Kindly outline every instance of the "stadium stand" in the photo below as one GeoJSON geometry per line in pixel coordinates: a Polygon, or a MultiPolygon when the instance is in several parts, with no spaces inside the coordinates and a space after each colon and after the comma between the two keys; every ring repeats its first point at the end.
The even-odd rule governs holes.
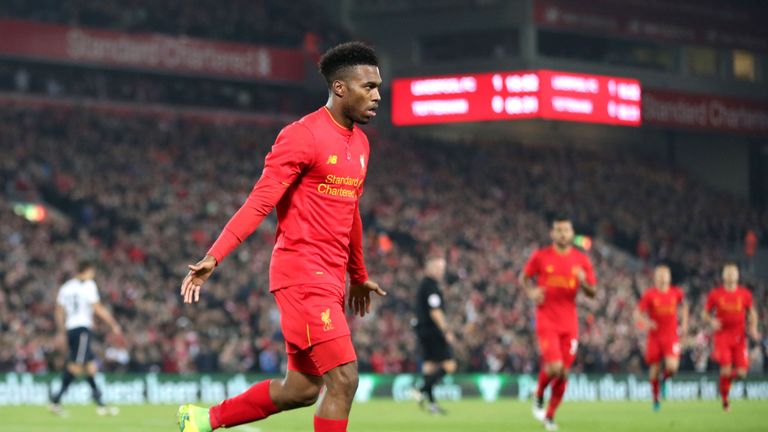
{"type": "MultiPolygon", "coordinates": [[[[124,326],[127,344],[110,337],[94,347],[108,370],[185,372],[190,371],[276,371],[285,362],[277,312],[267,288],[267,271],[275,219],[271,219],[229,259],[204,291],[203,302],[194,318],[183,309],[177,290],[188,260],[207,248],[258,178],[265,155],[281,124],[262,122],[219,123],[173,114],[163,116],[6,101],[0,109],[0,139],[7,155],[0,162],[3,192],[0,196],[0,281],[0,371],[45,372],[62,360],[53,350],[55,290],[84,254],[100,263],[97,279],[103,297],[124,326]],[[44,203],[48,211],[45,223],[33,223],[13,213],[13,203],[44,203]]],[[[765,232],[766,217],[735,198],[715,192],[667,167],[612,152],[509,142],[446,143],[372,130],[373,158],[363,203],[368,269],[390,293],[373,316],[351,321],[362,370],[385,372],[416,371],[415,341],[410,328],[410,307],[419,275],[417,258],[427,245],[438,243],[449,249],[448,314],[461,331],[456,348],[462,370],[530,372],[536,368],[536,354],[531,332],[532,313],[517,282],[517,275],[531,249],[547,242],[547,214],[564,209],[572,214],[578,231],[596,238],[591,251],[601,283],[598,299],[582,301],[582,348],[575,370],[596,371],[639,371],[643,338],[631,321],[631,312],[642,289],[650,284],[650,265],[661,260],[672,263],[676,281],[684,285],[693,309],[690,335],[684,340],[684,370],[707,368],[708,340],[698,316],[705,292],[716,282],[721,262],[748,228],[765,232]]],[[[767,312],[766,285],[745,275],[764,317],[767,312]]],[[[754,368],[763,368],[765,350],[757,347],[752,354],[754,368]]]]}

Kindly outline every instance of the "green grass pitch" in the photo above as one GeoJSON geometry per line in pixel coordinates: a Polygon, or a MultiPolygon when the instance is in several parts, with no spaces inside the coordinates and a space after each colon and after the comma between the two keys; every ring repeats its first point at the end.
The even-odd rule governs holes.
{"type": "MultiPolygon", "coordinates": [[[[732,412],[723,413],[717,401],[669,402],[664,404],[660,412],[652,413],[650,403],[628,402],[564,402],[556,418],[562,432],[646,432],[763,431],[768,431],[768,401],[738,401],[732,401],[732,412]]],[[[491,403],[475,400],[443,403],[449,414],[444,417],[433,417],[419,410],[415,403],[375,400],[354,405],[349,428],[351,432],[383,431],[404,432],[512,432],[543,431],[543,427],[531,417],[530,404],[510,399],[491,403]]],[[[32,406],[0,407],[0,432],[129,432],[178,431],[175,421],[176,406],[153,405],[121,406],[121,413],[115,417],[97,417],[93,406],[68,406],[68,417],[58,418],[49,413],[46,407],[32,406]]],[[[275,432],[312,431],[312,407],[275,415],[267,420],[227,430],[242,432],[275,432]]]]}

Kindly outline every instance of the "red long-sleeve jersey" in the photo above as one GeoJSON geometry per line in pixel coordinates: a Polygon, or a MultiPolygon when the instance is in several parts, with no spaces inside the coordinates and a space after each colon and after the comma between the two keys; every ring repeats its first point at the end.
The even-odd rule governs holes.
{"type": "Polygon", "coordinates": [[[345,286],[345,273],[349,271],[351,283],[361,283],[368,279],[362,252],[362,224],[357,203],[363,190],[369,156],[369,143],[365,133],[356,126],[350,130],[337,124],[326,107],[322,108],[285,127],[280,133],[266,158],[263,172],[246,201],[227,224],[208,253],[220,262],[256,229],[266,216],[276,207],[278,223],[270,267],[270,291],[301,284],[332,284],[341,287],[345,286]]]}

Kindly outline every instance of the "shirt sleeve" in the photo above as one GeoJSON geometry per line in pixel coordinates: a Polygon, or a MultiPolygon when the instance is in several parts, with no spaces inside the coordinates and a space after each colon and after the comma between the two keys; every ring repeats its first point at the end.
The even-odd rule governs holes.
{"type": "Polygon", "coordinates": [[[427,298],[427,304],[429,305],[430,309],[440,309],[442,305],[442,299],[440,295],[436,292],[431,292],[427,298]]]}
{"type": "Polygon", "coordinates": [[[64,306],[63,293],[65,285],[62,285],[59,289],[59,290],[57,294],[56,301],[58,305],[64,306]]]}
{"type": "Polygon", "coordinates": [[[292,123],[281,131],[265,160],[265,164],[262,176],[270,178],[287,186],[291,185],[305,169],[311,165],[314,158],[315,139],[308,128],[300,123],[292,123]]]}
{"type": "Polygon", "coordinates": [[[710,312],[716,303],[715,293],[716,292],[712,291],[708,294],[705,305],[705,311],[710,312]]]}
{"type": "Polygon", "coordinates": [[[295,123],[282,130],[265,161],[265,166],[261,177],[254,186],[246,201],[230,220],[224,228],[208,252],[219,263],[257,229],[263,220],[279,202],[287,189],[303,171],[307,167],[311,165],[313,157],[314,140],[308,129],[302,125],[295,123]]]}
{"type": "Polygon", "coordinates": [[[366,269],[365,264],[363,250],[363,227],[361,217],[359,211],[359,201],[356,207],[350,234],[349,255],[347,270],[350,276],[350,282],[355,285],[363,283],[368,280],[369,276],[366,269]]]}
{"type": "Polygon", "coordinates": [[[99,302],[100,298],[97,286],[94,281],[89,284],[89,297],[88,299],[90,303],[94,304],[99,302]]]}
{"type": "Polygon", "coordinates": [[[528,277],[533,277],[537,276],[540,272],[540,265],[539,252],[535,251],[531,256],[527,262],[524,268],[524,274],[528,277]]]}
{"type": "Polygon", "coordinates": [[[752,308],[753,304],[753,296],[751,292],[745,289],[744,294],[745,309],[748,309],[752,308]]]}
{"type": "Polygon", "coordinates": [[[442,305],[442,296],[441,296],[437,286],[429,279],[425,279],[426,288],[425,292],[426,296],[427,304],[430,309],[440,309],[442,305]]]}
{"type": "Polygon", "coordinates": [[[638,304],[638,308],[639,310],[644,312],[648,310],[649,306],[650,299],[649,298],[649,292],[647,291],[645,292],[644,292],[638,304]]]}
{"type": "Polygon", "coordinates": [[[591,285],[596,285],[597,281],[596,277],[592,263],[590,259],[587,255],[584,255],[584,269],[587,282],[591,285]]]}

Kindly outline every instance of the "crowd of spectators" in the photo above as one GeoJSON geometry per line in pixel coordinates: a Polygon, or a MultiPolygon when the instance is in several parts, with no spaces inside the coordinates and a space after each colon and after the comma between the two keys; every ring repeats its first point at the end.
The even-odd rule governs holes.
{"type": "Polygon", "coordinates": [[[332,22],[324,2],[309,0],[281,1],[253,0],[231,0],[223,3],[215,0],[166,0],[162,1],[146,0],[40,0],[32,2],[25,0],[7,0],[0,3],[0,17],[49,22],[73,26],[95,27],[131,32],[154,32],[173,35],[295,47],[307,43],[308,38],[332,44],[344,38],[344,31],[332,22]]]}
{"type": "MultiPolygon", "coordinates": [[[[419,256],[435,244],[447,249],[449,275],[444,287],[449,321],[458,334],[456,353],[463,371],[533,372],[538,366],[531,326],[534,313],[516,279],[532,249],[548,243],[547,216],[555,212],[571,214],[578,230],[596,238],[591,253],[600,283],[596,300],[580,299],[581,347],[575,369],[590,372],[640,372],[644,335],[632,322],[631,313],[642,290],[649,286],[653,263],[672,262],[676,280],[683,285],[693,309],[690,331],[683,339],[683,369],[707,370],[710,334],[698,317],[706,291],[717,283],[720,265],[747,228],[762,234],[767,219],[740,200],[712,191],[668,167],[613,152],[517,143],[446,143],[372,130],[372,159],[362,203],[368,271],[389,293],[366,318],[349,318],[362,370],[391,373],[418,370],[418,352],[410,326],[415,293],[420,277],[419,256]]],[[[264,157],[280,126],[251,123],[223,125],[180,117],[115,114],[72,108],[43,108],[10,104],[0,108],[0,139],[5,155],[0,161],[0,220],[0,371],[45,372],[62,364],[64,354],[55,346],[53,312],[57,288],[73,271],[79,258],[91,258],[98,263],[97,283],[103,300],[124,327],[125,340],[104,333],[94,347],[106,370],[185,372],[235,371],[278,372],[286,365],[277,311],[268,289],[268,267],[275,221],[272,217],[222,265],[205,288],[199,306],[182,305],[178,292],[187,265],[201,256],[259,177],[264,157]],[[14,202],[45,203],[49,214],[43,223],[31,222],[13,212],[14,202]]],[[[765,284],[745,274],[745,281],[753,291],[762,318],[768,313],[765,284]]],[[[765,347],[753,345],[753,368],[763,369],[765,347]]]]}
{"type": "Polygon", "coordinates": [[[145,104],[171,105],[267,113],[303,113],[311,109],[304,89],[299,86],[264,82],[223,80],[203,77],[183,77],[122,70],[102,70],[79,66],[55,65],[27,62],[0,60],[0,91],[20,95],[29,95],[60,99],[74,98],[101,101],[116,101],[145,104]]]}

